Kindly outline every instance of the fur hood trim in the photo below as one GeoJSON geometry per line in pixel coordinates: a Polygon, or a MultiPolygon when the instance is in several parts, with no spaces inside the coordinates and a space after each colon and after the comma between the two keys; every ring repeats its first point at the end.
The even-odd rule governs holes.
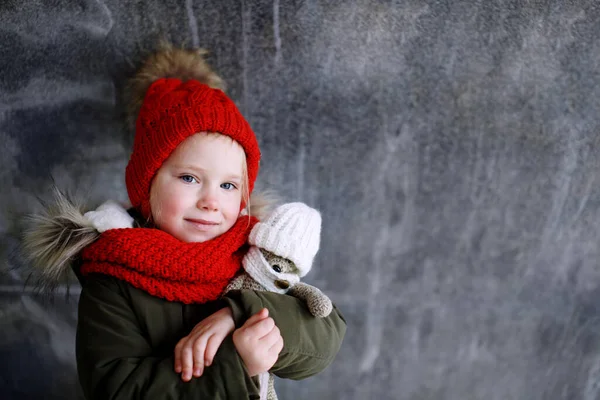
{"type": "Polygon", "coordinates": [[[85,247],[97,239],[100,234],[94,227],[90,221],[83,216],[83,209],[84,208],[54,186],[53,191],[53,202],[44,204],[42,213],[29,215],[27,219],[28,228],[24,231],[23,246],[26,260],[31,264],[32,272],[29,277],[34,279],[34,286],[44,293],[53,292],[60,284],[68,284],[72,279],[72,265],[79,254],[85,247]]]}

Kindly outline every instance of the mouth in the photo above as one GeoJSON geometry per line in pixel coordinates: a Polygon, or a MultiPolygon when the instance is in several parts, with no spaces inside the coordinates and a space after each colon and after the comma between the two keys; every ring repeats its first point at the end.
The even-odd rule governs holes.
{"type": "Polygon", "coordinates": [[[200,219],[185,219],[185,221],[191,224],[198,229],[203,230],[219,225],[219,223],[211,221],[200,219]]]}

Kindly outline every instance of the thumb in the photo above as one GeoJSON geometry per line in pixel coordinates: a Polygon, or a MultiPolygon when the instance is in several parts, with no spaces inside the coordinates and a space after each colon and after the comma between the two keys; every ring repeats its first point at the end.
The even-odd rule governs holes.
{"type": "Polygon", "coordinates": [[[262,309],[250,317],[243,325],[247,327],[252,325],[268,317],[269,313],[267,309],[266,308],[262,308],[262,309]]]}

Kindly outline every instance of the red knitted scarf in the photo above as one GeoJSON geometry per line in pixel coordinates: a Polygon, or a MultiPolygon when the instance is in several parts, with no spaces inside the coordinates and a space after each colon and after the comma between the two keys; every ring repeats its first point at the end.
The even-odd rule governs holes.
{"type": "Polygon", "coordinates": [[[98,239],[83,250],[81,272],[83,276],[92,273],[101,273],[121,279],[150,294],[171,301],[176,301],[188,304],[205,302],[217,299],[241,266],[241,261],[245,253],[248,235],[253,226],[258,221],[254,218],[241,217],[230,230],[214,239],[200,243],[184,243],[162,230],[146,228],[114,229],[103,232],[98,239]]]}

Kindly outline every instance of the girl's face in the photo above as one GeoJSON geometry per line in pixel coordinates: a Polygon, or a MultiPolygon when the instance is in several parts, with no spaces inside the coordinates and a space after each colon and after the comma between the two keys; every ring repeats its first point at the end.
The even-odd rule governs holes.
{"type": "Polygon", "coordinates": [[[152,181],[150,192],[150,205],[153,220],[158,228],[185,242],[203,242],[214,238],[229,230],[235,223],[239,215],[242,198],[243,170],[245,155],[241,146],[227,137],[219,135],[201,133],[191,136],[181,143],[163,164],[152,181]]]}

